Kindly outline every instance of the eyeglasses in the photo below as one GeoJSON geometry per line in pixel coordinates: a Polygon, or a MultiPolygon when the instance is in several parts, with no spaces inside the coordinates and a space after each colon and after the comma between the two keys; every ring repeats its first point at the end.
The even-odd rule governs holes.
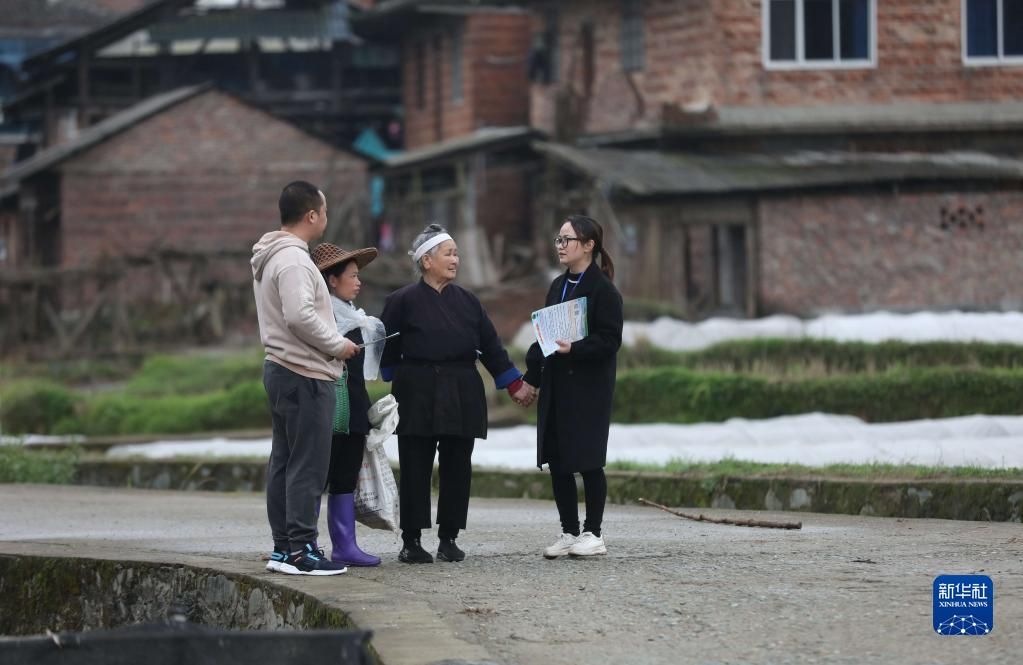
{"type": "Polygon", "coordinates": [[[566,248],[570,241],[580,241],[580,238],[576,237],[566,236],[559,236],[554,237],[554,243],[556,247],[562,248],[566,248]]]}

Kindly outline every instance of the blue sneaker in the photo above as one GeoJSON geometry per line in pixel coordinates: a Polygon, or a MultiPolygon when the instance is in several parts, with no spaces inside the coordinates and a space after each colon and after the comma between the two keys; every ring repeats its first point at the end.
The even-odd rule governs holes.
{"type": "Polygon", "coordinates": [[[304,548],[298,552],[290,554],[280,566],[280,572],[293,575],[329,576],[343,574],[348,570],[344,564],[333,562],[325,556],[323,550],[315,548],[312,544],[306,544],[304,548]]]}
{"type": "Polygon", "coordinates": [[[288,553],[286,550],[282,550],[275,547],[266,565],[266,570],[273,572],[281,572],[281,567],[286,561],[288,557],[288,553]]]}

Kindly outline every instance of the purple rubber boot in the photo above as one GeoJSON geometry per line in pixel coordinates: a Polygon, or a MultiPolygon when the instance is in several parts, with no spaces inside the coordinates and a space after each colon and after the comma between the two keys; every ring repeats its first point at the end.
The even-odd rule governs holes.
{"type": "Polygon", "coordinates": [[[356,540],[354,494],[329,494],[327,504],[327,521],[332,545],[331,560],[348,566],[359,567],[372,567],[380,564],[380,558],[363,552],[358,546],[356,540]]]}

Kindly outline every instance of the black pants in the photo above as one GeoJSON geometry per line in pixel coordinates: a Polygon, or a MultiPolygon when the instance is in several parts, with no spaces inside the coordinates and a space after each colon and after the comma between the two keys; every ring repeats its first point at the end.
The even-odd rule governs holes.
{"type": "Polygon", "coordinates": [[[307,378],[268,360],[264,365],[264,386],[267,393],[272,415],[272,448],[268,464],[266,498],[267,512],[275,547],[283,550],[296,551],[317,539],[317,520],[315,510],[326,482],[330,456],[331,434],[335,397],[335,382],[307,378]]]}
{"type": "Polygon", "coordinates": [[[349,494],[354,492],[357,484],[358,476],[363,460],[366,438],[366,434],[340,434],[336,433],[332,436],[330,462],[328,477],[328,490],[330,494],[349,494]]]}
{"type": "Polygon", "coordinates": [[[453,537],[466,526],[472,472],[471,457],[474,447],[474,439],[457,437],[436,437],[398,436],[400,477],[399,486],[400,510],[400,527],[405,532],[417,532],[431,527],[431,510],[430,495],[434,458],[439,453],[439,493],[437,520],[440,537],[453,537]]]}
{"type": "MultiPolygon", "coordinates": [[[[578,508],[578,492],[574,472],[565,471],[565,463],[560,454],[553,412],[545,431],[544,446],[551,475],[552,488],[563,532],[578,536],[580,532],[578,508]]],[[[583,480],[586,509],[586,518],[582,529],[600,537],[602,520],[607,496],[607,483],[603,467],[581,472],[583,480]]]]}
{"type": "MultiPolygon", "coordinates": [[[[579,536],[578,492],[574,473],[558,474],[551,472],[551,478],[553,491],[563,532],[579,536]]],[[[583,480],[586,509],[586,516],[583,529],[600,537],[602,520],[607,494],[606,476],[602,467],[581,473],[583,480]]]]}

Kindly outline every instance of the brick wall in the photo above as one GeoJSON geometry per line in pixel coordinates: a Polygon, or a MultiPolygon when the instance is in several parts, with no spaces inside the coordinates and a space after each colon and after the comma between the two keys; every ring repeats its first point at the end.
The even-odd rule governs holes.
{"type": "Polygon", "coordinates": [[[762,57],[762,3],[758,0],[648,0],[644,2],[646,67],[628,76],[622,70],[620,56],[621,3],[616,0],[571,0],[560,3],[559,34],[559,82],[553,85],[532,85],[531,108],[533,125],[553,131],[557,89],[568,83],[580,98],[579,119],[585,132],[605,132],[656,125],[663,105],[712,103],[717,106],[773,106],[1017,100],[1023,97],[1023,66],[966,66],[962,63],[960,0],[877,0],[877,67],[782,71],[765,69],[762,57]],[[595,34],[594,78],[590,98],[583,99],[581,27],[587,20],[593,23],[595,34]]]}
{"type": "Polygon", "coordinates": [[[471,14],[468,18],[432,22],[422,29],[405,35],[402,46],[403,102],[405,110],[405,129],[406,147],[412,149],[470,133],[479,127],[528,125],[529,90],[526,75],[526,61],[529,45],[529,17],[521,14],[471,14]],[[460,100],[454,98],[452,58],[456,33],[462,30],[462,92],[460,100]],[[424,93],[420,101],[420,84],[424,93]]]}
{"type": "Polygon", "coordinates": [[[365,191],[366,163],[230,97],[210,90],[145,121],[63,164],[61,194],[62,262],[64,266],[87,264],[105,256],[139,254],[154,246],[209,249],[248,248],[264,232],[280,228],[277,201],[281,188],[291,180],[306,179],[325,189],[329,208],[339,209],[345,196],[365,191]]]}
{"type": "Polygon", "coordinates": [[[760,204],[759,301],[765,313],[780,311],[808,314],[827,309],[854,311],[882,308],[912,309],[968,306],[975,308],[1017,308],[1023,305],[1023,227],[1018,222],[1023,214],[1023,191],[951,193],[931,192],[820,194],[763,199],[760,204]]]}

